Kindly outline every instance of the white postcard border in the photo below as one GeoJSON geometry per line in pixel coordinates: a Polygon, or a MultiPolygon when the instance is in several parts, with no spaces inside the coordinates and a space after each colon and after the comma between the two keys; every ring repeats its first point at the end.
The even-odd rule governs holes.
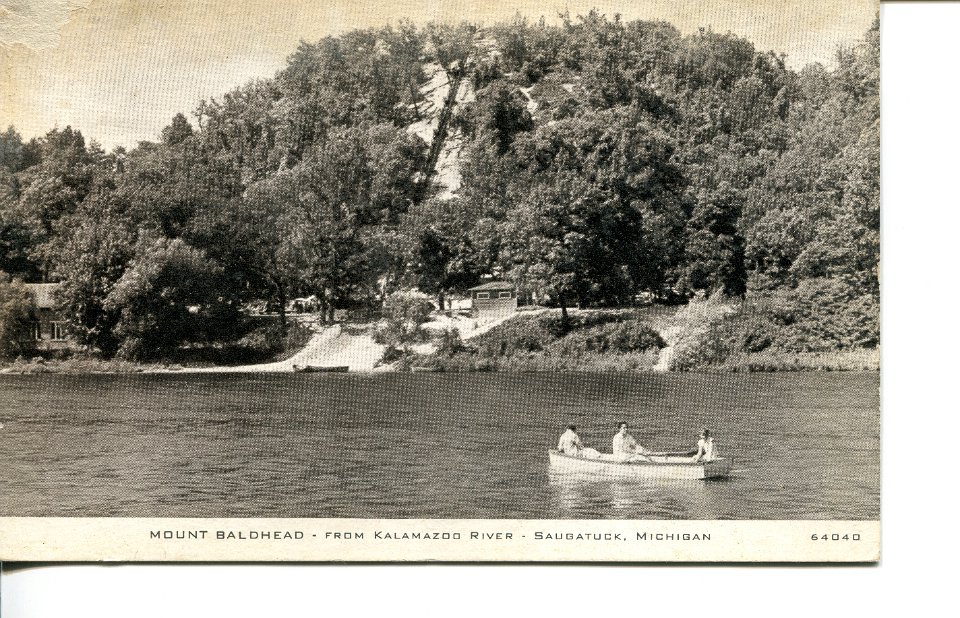
{"type": "Polygon", "coordinates": [[[880,557],[880,521],[841,520],[481,520],[461,519],[437,520],[203,518],[0,518],[0,560],[16,561],[195,562],[411,562],[877,562],[880,557]]]}

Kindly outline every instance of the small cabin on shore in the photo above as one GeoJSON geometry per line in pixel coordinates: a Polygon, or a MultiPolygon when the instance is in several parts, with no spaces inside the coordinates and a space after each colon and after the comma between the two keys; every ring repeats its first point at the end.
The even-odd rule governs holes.
{"type": "Polygon", "coordinates": [[[24,335],[21,342],[27,348],[38,351],[54,351],[72,347],[67,334],[68,323],[58,309],[55,295],[61,285],[60,283],[33,283],[24,285],[33,297],[34,303],[34,311],[30,328],[24,335]]]}
{"type": "Polygon", "coordinates": [[[516,312],[518,304],[516,286],[511,282],[493,281],[469,289],[472,303],[472,318],[487,319],[504,317],[516,312]]]}

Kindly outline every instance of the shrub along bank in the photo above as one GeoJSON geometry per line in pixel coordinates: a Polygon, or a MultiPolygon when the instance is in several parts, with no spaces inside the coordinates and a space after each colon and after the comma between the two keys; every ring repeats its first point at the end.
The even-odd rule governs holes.
{"type": "Polygon", "coordinates": [[[641,317],[633,311],[618,311],[588,312],[572,313],[566,322],[556,313],[518,316],[465,343],[454,330],[439,334],[437,353],[430,355],[409,355],[396,366],[401,370],[413,367],[442,371],[641,371],[651,369],[657,360],[659,349],[666,345],[658,333],[641,317]]]}
{"type": "Polygon", "coordinates": [[[794,289],[749,293],[745,299],[732,300],[722,296],[696,300],[668,314],[646,310],[604,310],[573,312],[566,324],[557,313],[520,315],[464,343],[455,330],[440,334],[435,355],[410,354],[398,359],[396,369],[422,368],[437,371],[707,371],[762,372],[787,371],[858,371],[879,369],[879,303],[874,295],[857,293],[842,280],[814,279],[802,282],[794,289]]]}
{"type": "Polygon", "coordinates": [[[30,358],[18,357],[0,369],[8,373],[133,373],[149,371],[172,370],[188,367],[228,366],[281,361],[287,359],[305,346],[315,332],[308,325],[295,321],[289,321],[285,328],[277,320],[248,320],[241,337],[233,341],[186,345],[173,349],[163,350],[162,355],[150,356],[148,360],[133,361],[120,358],[104,359],[95,354],[82,351],[61,351],[53,358],[38,356],[30,358]]]}
{"type": "Polygon", "coordinates": [[[734,302],[713,299],[690,304],[724,310],[687,310],[670,358],[669,369],[675,371],[726,370],[739,371],[846,370],[875,370],[879,368],[879,303],[872,294],[857,295],[843,281],[815,279],[803,282],[794,289],[749,295],[746,300],[734,302]]]}

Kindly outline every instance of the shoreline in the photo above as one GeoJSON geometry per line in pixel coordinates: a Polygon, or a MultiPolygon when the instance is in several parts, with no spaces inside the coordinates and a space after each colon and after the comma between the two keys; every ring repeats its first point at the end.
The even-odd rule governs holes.
{"type": "MultiPolygon", "coordinates": [[[[531,362],[515,362],[513,367],[491,367],[480,369],[455,369],[416,367],[406,370],[390,365],[383,365],[372,368],[349,369],[348,374],[371,375],[390,373],[510,373],[514,374],[533,373],[600,373],[645,375],[652,374],[777,373],[833,373],[837,372],[870,373],[880,372],[880,350],[853,350],[834,353],[810,353],[790,355],[754,355],[738,359],[736,363],[681,371],[650,368],[612,368],[608,365],[591,367],[577,363],[577,359],[553,359],[555,364],[531,362]],[[576,364],[576,368],[563,368],[564,361],[576,364]]],[[[143,374],[151,375],[200,374],[296,374],[288,361],[260,365],[214,366],[194,367],[160,363],[138,363],[84,359],[75,360],[15,363],[0,367],[0,376],[52,374],[71,375],[120,375],[143,374]]]]}
{"type": "MultiPolygon", "coordinates": [[[[491,339],[529,335],[524,329],[551,319],[555,309],[542,308],[523,310],[502,318],[487,320],[436,315],[422,327],[430,336],[427,341],[411,346],[409,356],[391,363],[381,363],[386,346],[374,342],[375,323],[312,324],[313,334],[300,349],[275,361],[247,364],[183,364],[173,361],[139,362],[78,356],[62,360],[20,359],[0,366],[0,375],[24,375],[50,373],[78,375],[109,374],[257,374],[296,373],[298,368],[348,367],[348,373],[363,374],[424,372],[437,373],[612,373],[620,374],[689,373],[876,372],[880,371],[880,348],[846,348],[815,352],[791,352],[768,350],[757,352],[736,352],[721,359],[701,359],[696,363],[674,363],[676,355],[685,353],[721,319],[735,312],[735,304],[706,300],[672,308],[656,306],[643,316],[628,318],[661,338],[657,348],[631,350],[539,347],[482,355],[476,351],[491,339]],[[465,346],[452,355],[439,352],[437,341],[442,332],[455,330],[465,346]]],[[[573,320],[594,320],[603,314],[625,316],[624,309],[589,309],[570,311],[573,320]]]]}

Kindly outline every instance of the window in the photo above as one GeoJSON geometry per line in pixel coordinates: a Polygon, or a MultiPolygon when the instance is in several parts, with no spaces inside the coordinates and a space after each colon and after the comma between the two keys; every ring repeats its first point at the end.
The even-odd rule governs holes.
{"type": "Polygon", "coordinates": [[[41,324],[38,322],[33,322],[31,326],[33,340],[40,341],[44,338],[42,337],[41,324]]]}
{"type": "Polygon", "coordinates": [[[512,295],[510,291],[502,291],[498,293],[498,298],[504,299],[508,299],[512,297],[512,295]]]}
{"type": "Polygon", "coordinates": [[[476,296],[477,301],[478,300],[485,300],[490,298],[490,293],[488,292],[478,292],[476,296]]]}
{"type": "Polygon", "coordinates": [[[51,336],[52,340],[57,341],[62,341],[66,340],[66,322],[51,322],[51,336]]]}

